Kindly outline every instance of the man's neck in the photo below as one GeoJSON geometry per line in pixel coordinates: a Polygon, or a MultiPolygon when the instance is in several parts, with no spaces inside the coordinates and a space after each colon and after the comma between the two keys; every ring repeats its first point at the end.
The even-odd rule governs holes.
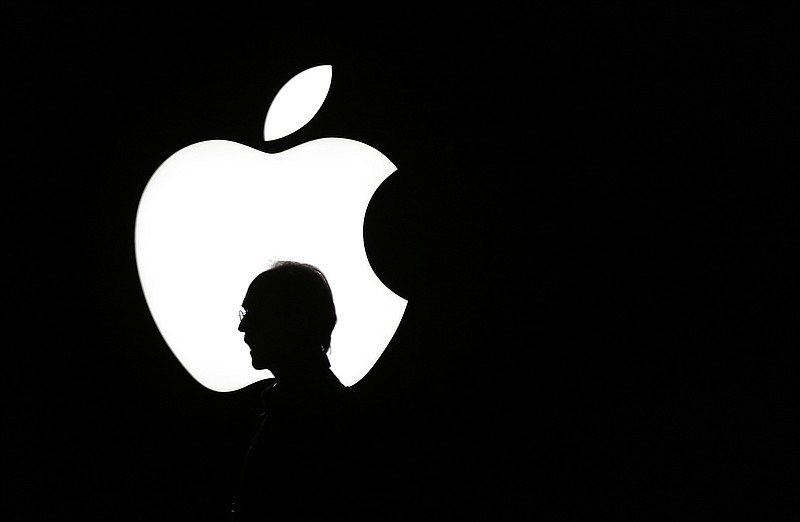
{"type": "Polygon", "coordinates": [[[320,352],[318,356],[314,356],[310,358],[286,364],[279,367],[271,368],[270,369],[278,382],[305,379],[327,373],[330,366],[327,354],[320,352]]]}

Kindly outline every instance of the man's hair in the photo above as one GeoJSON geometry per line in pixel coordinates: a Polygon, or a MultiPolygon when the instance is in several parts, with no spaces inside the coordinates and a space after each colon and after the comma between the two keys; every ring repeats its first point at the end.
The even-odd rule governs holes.
{"type": "Polygon", "coordinates": [[[260,292],[269,293],[275,297],[281,309],[281,314],[287,317],[298,318],[303,322],[304,334],[326,352],[330,351],[331,335],[337,319],[332,293],[326,277],[319,269],[309,264],[291,261],[276,261],[267,271],[263,272],[254,280],[253,285],[260,292]]]}

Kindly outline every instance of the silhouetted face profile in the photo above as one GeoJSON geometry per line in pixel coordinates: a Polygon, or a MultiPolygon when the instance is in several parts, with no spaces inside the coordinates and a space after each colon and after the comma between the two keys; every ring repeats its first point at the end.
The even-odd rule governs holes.
{"type": "Polygon", "coordinates": [[[250,285],[242,303],[243,315],[238,330],[244,333],[244,341],[249,346],[253,367],[257,369],[269,369],[278,377],[283,373],[300,371],[320,360],[330,347],[330,336],[336,321],[335,309],[329,285],[321,271],[311,265],[293,262],[277,262],[268,270],[258,275],[250,285]]]}

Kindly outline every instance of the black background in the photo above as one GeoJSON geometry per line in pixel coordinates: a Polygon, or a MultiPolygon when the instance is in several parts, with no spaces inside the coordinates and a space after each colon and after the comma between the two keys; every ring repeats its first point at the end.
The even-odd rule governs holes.
{"type": "Polygon", "coordinates": [[[159,336],[144,302],[134,263],[133,226],[139,197],[152,172],[172,153],[199,140],[228,139],[271,153],[323,136],[351,137],[379,149],[399,167],[372,199],[364,225],[368,255],[378,277],[410,303],[386,354],[356,389],[373,409],[375,425],[384,434],[373,475],[386,489],[376,520],[518,519],[569,520],[601,515],[634,520],[659,518],[698,520],[719,516],[787,520],[797,517],[796,309],[797,271],[789,255],[797,242],[797,11],[748,6],[556,8],[545,4],[511,13],[474,6],[438,12],[401,5],[356,9],[225,4],[216,7],[72,9],[39,4],[4,16],[6,146],[11,160],[5,173],[7,320],[4,359],[4,489],[8,519],[42,519],[76,514],[83,520],[214,520],[224,510],[258,406],[255,386],[225,395],[205,390],[186,373],[159,336]],[[260,139],[266,110],[276,91],[296,73],[318,64],[333,64],[333,86],[319,114],[300,131],[270,144],[260,139]]]}

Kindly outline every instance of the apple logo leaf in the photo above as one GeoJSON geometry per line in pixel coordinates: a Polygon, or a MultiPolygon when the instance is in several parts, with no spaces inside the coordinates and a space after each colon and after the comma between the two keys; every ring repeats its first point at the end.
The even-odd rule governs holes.
{"type": "Polygon", "coordinates": [[[321,65],[304,70],[293,77],[280,89],[269,107],[265,121],[264,130],[264,141],[270,141],[285,137],[301,128],[313,118],[324,102],[330,88],[332,77],[332,65],[321,65]]]}

